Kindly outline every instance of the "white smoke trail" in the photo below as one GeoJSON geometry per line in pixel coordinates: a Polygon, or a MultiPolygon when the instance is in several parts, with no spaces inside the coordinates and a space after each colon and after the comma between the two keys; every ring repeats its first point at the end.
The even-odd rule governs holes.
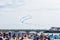
{"type": "Polygon", "coordinates": [[[32,18],[30,15],[29,15],[22,17],[20,20],[21,23],[26,23],[26,21],[32,18]]]}

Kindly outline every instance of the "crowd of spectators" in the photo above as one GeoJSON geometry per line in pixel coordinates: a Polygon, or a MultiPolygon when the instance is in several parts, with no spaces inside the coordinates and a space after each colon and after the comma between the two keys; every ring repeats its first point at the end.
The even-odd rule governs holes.
{"type": "Polygon", "coordinates": [[[56,39],[60,39],[60,35],[56,35],[50,34],[52,35],[46,34],[46,35],[43,33],[42,32],[39,36],[37,33],[23,33],[11,32],[13,33],[9,32],[0,32],[0,40],[51,40],[56,39]]]}

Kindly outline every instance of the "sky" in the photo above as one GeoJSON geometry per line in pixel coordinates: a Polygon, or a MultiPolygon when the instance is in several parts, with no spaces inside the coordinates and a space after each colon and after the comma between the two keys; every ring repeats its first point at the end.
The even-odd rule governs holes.
{"type": "Polygon", "coordinates": [[[60,0],[0,0],[0,29],[50,29],[52,27],[60,27],[60,0]],[[23,20],[23,24],[22,22],[23,20]]]}

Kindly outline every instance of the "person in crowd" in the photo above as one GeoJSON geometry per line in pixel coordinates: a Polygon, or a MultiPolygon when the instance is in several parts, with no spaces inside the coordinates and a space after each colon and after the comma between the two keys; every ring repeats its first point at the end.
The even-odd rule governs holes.
{"type": "Polygon", "coordinates": [[[0,40],[4,40],[1,38],[0,36],[0,40]]]}
{"type": "Polygon", "coordinates": [[[9,40],[8,34],[6,34],[6,39],[4,40],[9,40]]]}
{"type": "Polygon", "coordinates": [[[47,36],[49,35],[45,35],[45,39],[43,40],[49,40],[51,39],[47,36]]]}
{"type": "Polygon", "coordinates": [[[36,35],[35,33],[34,38],[33,40],[39,40],[37,33],[36,35]]]}
{"type": "Polygon", "coordinates": [[[31,39],[34,39],[34,35],[31,35],[31,39]]]}
{"type": "Polygon", "coordinates": [[[11,32],[9,32],[8,34],[9,40],[11,37],[11,32]]]}
{"type": "Polygon", "coordinates": [[[10,39],[11,40],[15,40],[15,32],[10,39]]]}
{"type": "Polygon", "coordinates": [[[15,38],[15,40],[20,40],[19,37],[18,33],[15,38]]]}
{"type": "Polygon", "coordinates": [[[8,39],[6,38],[6,34],[5,31],[2,35],[2,39],[4,40],[8,39]]]}
{"type": "Polygon", "coordinates": [[[54,39],[58,39],[58,35],[54,35],[54,39]]]}
{"type": "Polygon", "coordinates": [[[40,38],[39,40],[44,40],[44,35],[45,34],[41,33],[40,38]]]}
{"type": "Polygon", "coordinates": [[[23,35],[20,40],[23,40],[24,39],[23,35]]]}
{"type": "Polygon", "coordinates": [[[54,40],[54,35],[52,34],[50,35],[49,36],[50,40],[54,40]]]}
{"type": "Polygon", "coordinates": [[[2,38],[2,34],[0,32],[0,40],[4,40],[2,38]]]}

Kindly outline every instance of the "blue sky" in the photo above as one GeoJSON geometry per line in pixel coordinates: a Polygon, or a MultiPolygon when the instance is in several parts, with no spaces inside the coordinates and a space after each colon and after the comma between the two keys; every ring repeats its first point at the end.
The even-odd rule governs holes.
{"type": "MultiPolygon", "coordinates": [[[[60,0],[4,0],[6,1],[2,0],[3,1],[0,0],[0,29],[50,29],[52,27],[60,27],[60,0]],[[24,17],[27,16],[29,18],[31,15],[31,18],[26,20],[24,23],[21,23],[20,19],[23,17],[24,17]]],[[[23,18],[22,20],[24,20],[23,18]]]]}

